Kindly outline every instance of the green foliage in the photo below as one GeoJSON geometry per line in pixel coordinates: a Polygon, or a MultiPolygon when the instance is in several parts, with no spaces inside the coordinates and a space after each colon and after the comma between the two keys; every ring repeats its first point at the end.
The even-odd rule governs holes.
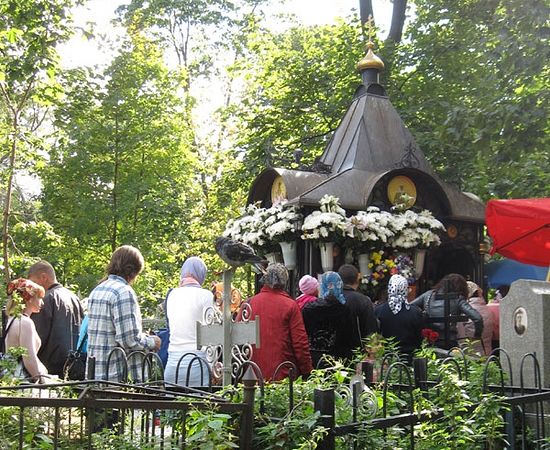
{"type": "Polygon", "coordinates": [[[217,412],[215,405],[212,405],[206,409],[192,408],[185,423],[186,427],[186,444],[193,448],[200,450],[210,450],[238,448],[238,437],[234,434],[230,415],[217,412]]]}
{"type": "MultiPolygon", "coordinates": [[[[393,103],[437,172],[442,178],[486,199],[493,197],[532,197],[549,195],[548,118],[548,70],[549,52],[547,27],[548,7],[544,1],[536,0],[528,6],[517,0],[471,0],[467,5],[447,0],[417,0],[403,43],[383,42],[377,51],[390,70],[382,73],[382,80],[393,103]]],[[[242,177],[249,180],[265,166],[297,167],[288,156],[296,149],[303,150],[305,163],[310,163],[319,154],[341,118],[360,79],[355,73],[355,65],[362,55],[358,23],[350,21],[330,26],[298,27],[279,33],[268,32],[257,25],[250,27],[246,42],[246,59],[237,61],[230,73],[245,83],[246,88],[242,100],[225,111],[233,127],[236,145],[243,153],[242,177]]]]}
{"type": "Polygon", "coordinates": [[[468,1],[467,5],[445,0],[417,0],[414,5],[416,14],[408,30],[408,42],[399,48],[389,82],[389,91],[394,103],[437,172],[445,179],[486,199],[492,197],[515,198],[549,196],[548,159],[548,69],[549,51],[546,19],[550,10],[546,2],[537,0],[528,5],[516,0],[468,1]]]}
{"type": "Polygon", "coordinates": [[[358,82],[355,66],[362,55],[362,46],[360,42],[360,28],[356,22],[348,24],[342,21],[334,25],[311,27],[293,27],[284,33],[273,33],[261,28],[257,23],[249,27],[246,41],[247,51],[229,71],[235,79],[244,81],[245,91],[241,99],[228,107],[224,114],[235,130],[236,145],[244,160],[243,174],[249,181],[265,167],[281,165],[288,167],[292,164],[291,153],[299,148],[304,154],[303,163],[311,163],[320,153],[340,121],[358,82]]]}
{"type": "Polygon", "coordinates": [[[39,106],[47,106],[59,97],[61,89],[56,80],[58,61],[56,46],[68,38],[71,30],[68,10],[76,3],[72,0],[1,0],[0,5],[0,132],[2,139],[0,149],[0,184],[5,195],[3,199],[2,244],[4,281],[8,282],[11,276],[9,264],[9,256],[14,243],[9,234],[12,217],[12,200],[16,171],[37,158],[38,149],[35,145],[37,140],[34,135],[42,120],[39,106]]]}
{"type": "Polygon", "coordinates": [[[190,148],[192,133],[186,122],[188,112],[180,97],[181,78],[164,66],[159,48],[136,33],[107,70],[99,75],[77,70],[66,75],[67,97],[56,113],[56,124],[60,133],[58,142],[50,153],[50,163],[40,171],[44,181],[42,196],[43,214],[56,230],[79,244],[79,248],[90,250],[89,258],[80,266],[79,261],[83,255],[72,254],[67,264],[75,282],[87,293],[100,277],[112,250],[122,244],[132,244],[141,249],[147,263],[147,269],[136,287],[149,302],[163,295],[177,272],[177,266],[187,251],[188,233],[196,195],[194,174],[195,158],[190,148]],[[92,274],[92,280],[85,274],[92,274]]]}

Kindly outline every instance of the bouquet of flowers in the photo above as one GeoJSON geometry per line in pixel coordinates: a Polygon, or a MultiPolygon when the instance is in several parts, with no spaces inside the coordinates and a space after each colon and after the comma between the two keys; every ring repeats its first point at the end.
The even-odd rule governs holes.
{"type": "Polygon", "coordinates": [[[410,248],[427,248],[431,246],[437,246],[441,243],[438,233],[446,230],[441,222],[433,217],[430,211],[426,210],[417,213],[411,210],[408,210],[402,213],[394,215],[393,226],[395,234],[389,240],[389,245],[395,248],[409,249],[410,248]]]}
{"type": "Polygon", "coordinates": [[[276,242],[290,242],[295,240],[300,234],[300,229],[303,216],[297,206],[291,206],[285,201],[283,201],[266,210],[267,217],[264,222],[266,236],[269,241],[276,242]]]}
{"type": "Polygon", "coordinates": [[[394,236],[394,232],[392,226],[393,217],[390,213],[383,211],[376,207],[370,207],[365,211],[360,211],[355,215],[349,218],[352,228],[352,234],[351,245],[360,252],[364,252],[387,246],[389,239],[394,236]]]}
{"type": "Polygon", "coordinates": [[[394,260],[396,272],[395,273],[401,275],[407,279],[409,285],[413,285],[416,281],[415,273],[414,268],[414,262],[410,256],[406,254],[398,254],[394,260]]]}
{"type": "Polygon", "coordinates": [[[385,256],[386,252],[382,250],[371,252],[370,259],[371,261],[368,266],[372,270],[371,274],[363,278],[363,283],[373,285],[371,286],[376,286],[383,282],[387,282],[392,275],[398,273],[398,271],[394,256],[392,255],[385,256]]]}
{"type": "Polygon", "coordinates": [[[370,254],[370,262],[368,266],[372,273],[364,275],[362,281],[363,289],[367,295],[374,299],[378,299],[379,295],[386,287],[390,277],[395,274],[403,275],[411,286],[417,281],[414,275],[414,263],[410,256],[406,254],[391,254],[383,250],[375,251],[370,254]]]}
{"type": "Polygon", "coordinates": [[[320,210],[314,211],[305,218],[302,227],[302,239],[306,240],[331,241],[338,241],[347,236],[352,236],[353,231],[350,223],[345,214],[345,210],[340,207],[338,198],[333,196],[325,195],[320,201],[320,210]]]}
{"type": "Polygon", "coordinates": [[[428,343],[430,344],[434,344],[439,338],[439,333],[429,328],[425,328],[421,330],[421,334],[423,338],[425,338],[428,343]]]}
{"type": "Polygon", "coordinates": [[[257,251],[261,249],[266,250],[266,246],[269,246],[269,240],[265,228],[265,221],[269,217],[266,208],[261,208],[256,204],[250,204],[240,212],[243,214],[238,218],[229,220],[222,236],[229,237],[234,240],[239,241],[251,246],[257,251]]]}

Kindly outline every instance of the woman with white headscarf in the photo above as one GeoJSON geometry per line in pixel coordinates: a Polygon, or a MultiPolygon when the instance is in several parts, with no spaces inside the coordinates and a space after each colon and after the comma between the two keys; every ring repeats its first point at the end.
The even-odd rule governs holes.
{"type": "Polygon", "coordinates": [[[409,304],[407,300],[408,288],[408,284],[407,279],[400,275],[395,274],[391,277],[388,284],[388,301],[376,307],[375,314],[380,323],[380,331],[384,338],[394,337],[398,344],[400,352],[410,358],[413,352],[420,347],[422,340],[421,332],[424,326],[424,322],[422,312],[418,307],[409,304]]]}
{"type": "Polygon", "coordinates": [[[207,309],[214,306],[213,292],[202,288],[207,272],[207,267],[200,257],[190,257],[184,263],[181,269],[179,287],[172,289],[169,293],[166,300],[166,314],[170,332],[170,339],[168,349],[168,359],[164,373],[165,381],[171,383],[188,386],[207,386],[209,381],[209,369],[205,357],[205,352],[197,350],[196,337],[196,322],[204,322],[204,314],[207,309]],[[188,376],[188,370],[191,365],[188,376]]]}

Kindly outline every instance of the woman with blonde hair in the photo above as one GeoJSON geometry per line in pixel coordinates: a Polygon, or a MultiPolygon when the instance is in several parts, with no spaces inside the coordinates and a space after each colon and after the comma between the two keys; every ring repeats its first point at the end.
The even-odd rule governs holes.
{"type": "Polygon", "coordinates": [[[43,304],[42,300],[45,294],[44,288],[37,284],[25,278],[20,278],[13,281],[8,284],[7,293],[10,297],[7,304],[6,309],[8,320],[6,328],[6,349],[14,347],[24,347],[27,353],[22,358],[22,363],[16,372],[16,376],[24,378],[31,378],[36,381],[43,382],[43,377],[48,375],[48,371],[37,355],[41,345],[41,340],[36,330],[34,322],[29,317],[34,313],[39,312],[43,304]],[[18,302],[18,297],[22,297],[23,305],[18,302]]]}

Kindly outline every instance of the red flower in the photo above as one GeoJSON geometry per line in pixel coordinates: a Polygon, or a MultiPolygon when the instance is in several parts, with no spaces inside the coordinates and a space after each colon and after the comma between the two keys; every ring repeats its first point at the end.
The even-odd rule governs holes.
{"type": "Polygon", "coordinates": [[[439,337],[439,333],[429,328],[425,328],[421,330],[421,334],[423,338],[424,338],[431,344],[432,344],[437,341],[439,337]]]}
{"type": "Polygon", "coordinates": [[[7,294],[10,295],[15,292],[21,295],[24,301],[28,301],[34,296],[42,298],[45,294],[43,287],[40,286],[30,280],[23,278],[19,278],[10,282],[7,287],[7,294]]]}

